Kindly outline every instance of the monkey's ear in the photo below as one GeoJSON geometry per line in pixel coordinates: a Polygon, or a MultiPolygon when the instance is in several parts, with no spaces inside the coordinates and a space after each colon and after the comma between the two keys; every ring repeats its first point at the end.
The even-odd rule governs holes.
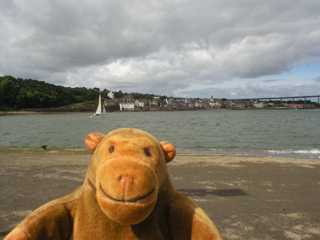
{"type": "Polygon", "coordinates": [[[173,160],[176,154],[176,150],[175,146],[171,143],[169,142],[164,141],[160,142],[162,149],[165,155],[166,161],[168,163],[173,160]]]}
{"type": "Polygon", "coordinates": [[[94,153],[94,152],[96,148],[100,142],[105,136],[104,134],[98,132],[95,132],[91,133],[86,137],[85,142],[86,148],[90,151],[88,152],[94,153]]]}

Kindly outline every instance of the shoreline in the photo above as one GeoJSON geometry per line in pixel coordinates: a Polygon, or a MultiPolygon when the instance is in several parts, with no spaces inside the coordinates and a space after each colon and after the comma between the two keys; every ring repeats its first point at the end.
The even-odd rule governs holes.
{"type": "Polygon", "coordinates": [[[0,111],[0,117],[3,116],[27,116],[42,115],[46,115],[63,114],[74,114],[91,113],[89,112],[41,112],[23,111],[11,111],[13,112],[7,111],[0,111]]]}
{"type": "MultiPolygon", "coordinates": [[[[276,111],[283,110],[296,110],[298,109],[290,108],[248,108],[244,109],[236,108],[218,108],[214,109],[187,109],[175,110],[163,109],[145,111],[141,110],[129,111],[123,111],[119,110],[115,111],[110,111],[106,113],[121,112],[164,112],[177,111],[181,112],[186,111],[256,111],[260,110],[267,111],[278,110],[276,111]]],[[[50,111],[50,109],[47,110],[49,111],[0,111],[0,117],[3,116],[22,116],[37,115],[58,114],[82,114],[91,113],[95,113],[91,111],[50,111]]],[[[302,108],[298,110],[315,110],[320,109],[320,108],[302,108]]]]}
{"type": "MultiPolygon", "coordinates": [[[[196,202],[208,215],[217,226],[225,240],[244,239],[320,239],[320,174],[320,161],[308,159],[286,159],[274,157],[235,157],[222,155],[202,154],[178,154],[168,165],[168,171],[175,188],[196,202]]],[[[88,151],[80,149],[54,149],[46,150],[30,148],[0,148],[0,174],[2,183],[0,189],[3,194],[0,197],[0,239],[20,221],[37,207],[53,199],[66,195],[81,185],[84,179],[91,157],[88,151]]]]}
{"type": "MultiPolygon", "coordinates": [[[[252,151],[252,148],[247,151],[242,150],[243,154],[239,154],[239,150],[217,150],[217,152],[212,152],[204,150],[202,151],[187,151],[181,150],[176,153],[177,156],[202,156],[213,157],[218,156],[222,157],[245,159],[262,159],[268,159],[271,161],[277,161],[281,160],[282,162],[286,161],[291,162],[295,162],[300,160],[313,161],[320,163],[320,158],[319,154],[313,154],[305,155],[308,153],[301,154],[301,156],[294,154],[294,150],[290,151],[283,151],[281,154],[281,150],[278,154],[268,154],[267,152],[259,151],[252,151]]],[[[0,153],[35,153],[44,154],[54,153],[73,154],[91,154],[84,148],[63,148],[55,147],[43,149],[41,147],[0,147],[0,153]]]]}
{"type": "MultiPolygon", "coordinates": [[[[266,160],[270,162],[274,162],[283,163],[285,162],[290,163],[297,163],[302,161],[305,162],[310,162],[315,164],[320,165],[319,159],[305,158],[301,158],[277,156],[267,156],[269,155],[261,156],[239,155],[237,156],[219,153],[190,153],[180,152],[182,153],[177,152],[175,157],[188,157],[194,159],[198,162],[197,158],[201,159],[202,162],[204,159],[219,158],[228,158],[228,161],[233,161],[233,160],[237,161],[256,162],[256,161],[260,162],[266,160]]],[[[3,153],[11,154],[9,153],[24,154],[28,153],[31,154],[75,154],[75,155],[79,154],[92,155],[87,149],[69,148],[48,148],[45,150],[40,147],[39,148],[27,147],[0,147],[0,154],[3,153]]]]}

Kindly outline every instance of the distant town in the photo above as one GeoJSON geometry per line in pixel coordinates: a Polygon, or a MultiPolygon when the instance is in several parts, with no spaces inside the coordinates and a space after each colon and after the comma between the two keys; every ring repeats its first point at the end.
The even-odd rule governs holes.
{"type": "Polygon", "coordinates": [[[145,111],[178,110],[188,110],[211,109],[232,109],[236,110],[247,109],[313,109],[319,107],[319,103],[315,103],[308,100],[300,100],[296,101],[292,100],[286,101],[277,100],[263,101],[252,99],[239,99],[213,98],[215,97],[200,99],[202,98],[176,98],[172,97],[164,98],[160,96],[155,96],[151,99],[144,98],[140,99],[136,99],[129,94],[125,95],[120,98],[115,98],[113,92],[109,92],[108,95],[109,98],[104,100],[104,105],[108,110],[132,111],[145,111]]]}
{"type": "Polygon", "coordinates": [[[212,96],[209,98],[182,98],[140,93],[123,93],[121,90],[117,91],[111,91],[106,89],[78,87],[73,88],[69,87],[58,86],[38,80],[16,78],[7,74],[7,76],[0,76],[0,112],[13,111],[44,112],[94,112],[97,108],[99,101],[99,105],[104,105],[107,111],[166,111],[199,110],[229,109],[234,110],[257,109],[312,109],[320,107],[319,100],[320,95],[310,96],[302,96],[275,98],[258,98],[238,99],[216,98],[212,96]],[[97,99],[101,97],[102,101],[97,99]]]}

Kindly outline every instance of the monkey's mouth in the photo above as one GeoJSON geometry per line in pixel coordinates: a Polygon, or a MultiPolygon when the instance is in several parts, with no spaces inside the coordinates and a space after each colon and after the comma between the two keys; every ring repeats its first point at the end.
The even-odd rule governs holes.
{"type": "Polygon", "coordinates": [[[129,203],[134,203],[140,200],[146,199],[148,197],[154,193],[155,189],[153,189],[146,194],[142,196],[136,198],[130,199],[126,200],[128,199],[117,199],[112,197],[104,191],[104,190],[101,185],[100,183],[100,188],[102,192],[105,196],[111,200],[116,202],[129,203]]]}

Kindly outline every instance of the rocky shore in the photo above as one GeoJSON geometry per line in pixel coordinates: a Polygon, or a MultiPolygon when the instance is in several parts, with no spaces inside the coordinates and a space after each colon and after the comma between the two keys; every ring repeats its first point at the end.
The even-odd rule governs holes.
{"type": "MultiPolygon", "coordinates": [[[[303,159],[233,157],[216,155],[179,155],[167,166],[174,185],[177,189],[195,201],[206,212],[216,225],[225,239],[320,239],[320,161],[303,159]]],[[[53,199],[66,195],[81,185],[87,170],[91,155],[81,150],[55,150],[49,151],[30,149],[0,149],[0,177],[1,181],[0,188],[1,192],[0,201],[0,240],[4,237],[12,228],[33,210],[43,204],[53,199]]]]}

